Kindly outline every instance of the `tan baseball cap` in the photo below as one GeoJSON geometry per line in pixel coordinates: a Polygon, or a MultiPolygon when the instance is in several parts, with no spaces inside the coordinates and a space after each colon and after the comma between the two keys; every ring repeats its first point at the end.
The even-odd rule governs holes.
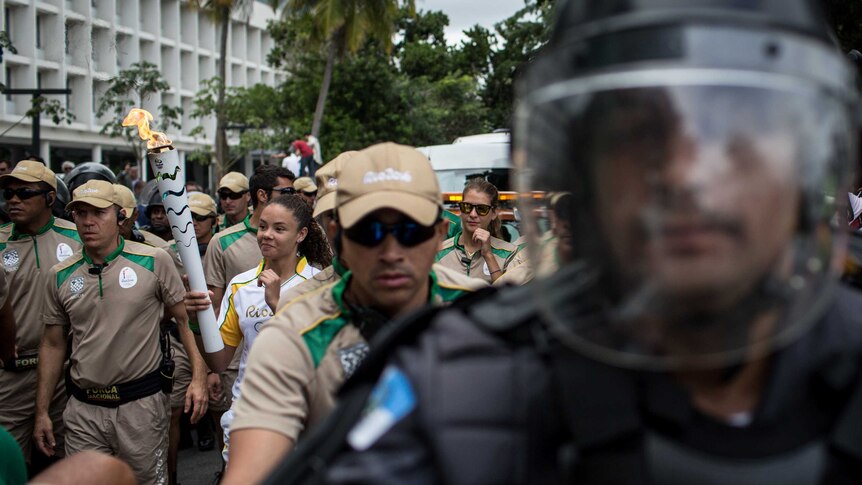
{"type": "Polygon", "coordinates": [[[124,210],[127,218],[133,217],[132,216],[137,207],[137,203],[133,193],[127,186],[120,184],[112,184],[117,195],[120,199],[120,203],[117,204],[124,210]]]}
{"type": "Polygon", "coordinates": [[[298,177],[293,183],[293,188],[299,192],[316,192],[318,189],[318,187],[310,177],[298,177]]]}
{"type": "Polygon", "coordinates": [[[87,204],[99,208],[107,208],[113,205],[124,208],[124,199],[122,194],[115,185],[103,180],[91,180],[74,190],[73,195],[73,200],[66,206],[67,210],[72,210],[77,204],[87,204]]]}
{"type": "Polygon", "coordinates": [[[428,159],[414,148],[389,142],[365,148],[344,165],[338,178],[338,189],[336,195],[336,208],[341,225],[346,228],[350,228],[365,216],[377,210],[387,208],[398,210],[422,225],[430,226],[437,220],[441,209],[441,195],[436,175],[428,159]]]}
{"type": "Polygon", "coordinates": [[[192,213],[202,216],[210,216],[216,214],[216,204],[213,198],[206,194],[199,192],[193,192],[188,195],[189,207],[192,213]]]}
{"type": "Polygon", "coordinates": [[[223,176],[219,183],[219,189],[226,188],[236,193],[240,193],[249,190],[249,181],[247,177],[241,173],[237,172],[230,172],[223,176]]]}
{"type": "Polygon", "coordinates": [[[21,160],[10,173],[0,176],[0,185],[5,185],[12,178],[27,182],[44,182],[48,184],[56,190],[57,186],[55,173],[42,163],[37,161],[25,160],[21,160]]]}
{"type": "Polygon", "coordinates": [[[316,184],[318,188],[318,192],[313,213],[313,217],[317,217],[324,212],[335,209],[336,195],[338,184],[338,177],[345,162],[359,153],[358,151],[348,151],[341,154],[318,169],[315,174],[316,184]]]}

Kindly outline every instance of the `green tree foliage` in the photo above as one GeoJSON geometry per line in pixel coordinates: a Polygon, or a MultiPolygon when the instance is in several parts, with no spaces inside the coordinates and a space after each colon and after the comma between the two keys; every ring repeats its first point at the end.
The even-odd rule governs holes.
{"type": "MultiPolygon", "coordinates": [[[[102,128],[100,132],[111,137],[124,139],[130,146],[135,154],[138,165],[142,165],[146,146],[140,138],[136,127],[122,127],[121,122],[132,107],[144,107],[145,102],[154,94],[170,90],[170,84],[162,77],[156,65],[145,61],[132,64],[128,69],[121,70],[116,76],[109,80],[109,87],[99,100],[96,114],[99,118],[108,115],[109,119],[102,128]]],[[[179,122],[182,115],[182,108],[163,104],[158,107],[158,113],[154,113],[158,124],[155,128],[159,131],[168,132],[181,129],[179,122]]]]}
{"type": "Polygon", "coordinates": [[[324,54],[325,64],[322,78],[319,82],[319,90],[311,126],[311,133],[316,136],[319,134],[324,112],[332,81],[335,65],[346,56],[367,47],[367,40],[373,40],[388,53],[390,49],[392,36],[396,29],[400,5],[412,14],[415,9],[415,0],[270,0],[271,5],[275,8],[284,2],[283,15],[288,24],[303,28],[303,34],[291,36],[293,50],[308,51],[324,54]]]}

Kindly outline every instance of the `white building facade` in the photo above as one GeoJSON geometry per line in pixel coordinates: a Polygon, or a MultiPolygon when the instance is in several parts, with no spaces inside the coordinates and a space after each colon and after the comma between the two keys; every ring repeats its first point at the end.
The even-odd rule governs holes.
{"type": "MultiPolygon", "coordinates": [[[[170,86],[168,91],[154,95],[144,102],[144,108],[158,116],[157,106],[164,104],[183,108],[182,133],[168,132],[181,155],[213,144],[215,120],[192,119],[193,99],[202,82],[218,74],[220,28],[206,12],[191,8],[185,0],[0,0],[3,25],[18,53],[5,51],[0,69],[0,82],[13,89],[52,88],[71,88],[72,95],[47,96],[61,101],[77,118],[71,125],[56,125],[43,117],[41,124],[41,155],[56,172],[64,159],[79,162],[89,160],[110,164],[115,170],[134,158],[129,145],[122,139],[108,137],[99,133],[107,121],[120,121],[97,117],[95,111],[110,79],[135,62],[147,61],[156,65],[170,86]],[[199,125],[205,126],[206,136],[193,137],[188,134],[199,125]]],[[[283,81],[284,74],[267,66],[266,56],[274,44],[266,29],[267,20],[277,18],[271,7],[260,2],[255,2],[246,16],[235,15],[231,22],[227,50],[226,86],[249,86],[259,83],[275,85],[283,81]]],[[[30,153],[32,125],[29,118],[21,119],[30,107],[30,96],[0,96],[0,134],[0,147],[15,161],[30,153]]],[[[199,182],[208,177],[208,168],[189,166],[189,170],[199,182]]]]}

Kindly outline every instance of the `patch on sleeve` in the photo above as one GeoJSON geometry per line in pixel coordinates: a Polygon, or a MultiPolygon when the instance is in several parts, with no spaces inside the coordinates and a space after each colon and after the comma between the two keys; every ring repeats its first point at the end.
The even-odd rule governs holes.
{"type": "Polygon", "coordinates": [[[350,347],[338,350],[339,359],[344,373],[344,378],[345,380],[351,376],[363,361],[369,352],[368,344],[363,342],[350,347]]]}
{"type": "Polygon", "coordinates": [[[397,423],[411,412],[416,407],[416,398],[408,378],[400,369],[394,366],[389,366],[385,370],[371,394],[363,416],[348,434],[347,441],[355,450],[360,451],[366,450],[397,423]]]}

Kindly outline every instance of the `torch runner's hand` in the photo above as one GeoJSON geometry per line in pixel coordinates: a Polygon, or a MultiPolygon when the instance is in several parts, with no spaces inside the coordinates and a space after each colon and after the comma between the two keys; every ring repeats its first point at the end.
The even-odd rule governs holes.
{"type": "Polygon", "coordinates": [[[210,399],[214,401],[220,401],[223,396],[223,388],[221,378],[219,373],[212,372],[207,377],[207,385],[209,393],[210,399]]]}
{"type": "Polygon", "coordinates": [[[258,286],[265,286],[265,300],[268,306],[275,312],[280,296],[280,289],[282,281],[278,274],[270,268],[262,272],[258,278],[258,286]]]}
{"type": "Polygon", "coordinates": [[[207,294],[203,292],[187,291],[184,298],[184,304],[190,319],[195,320],[197,319],[197,312],[206,310],[212,306],[211,300],[213,296],[213,292],[208,290],[207,294]]]}

